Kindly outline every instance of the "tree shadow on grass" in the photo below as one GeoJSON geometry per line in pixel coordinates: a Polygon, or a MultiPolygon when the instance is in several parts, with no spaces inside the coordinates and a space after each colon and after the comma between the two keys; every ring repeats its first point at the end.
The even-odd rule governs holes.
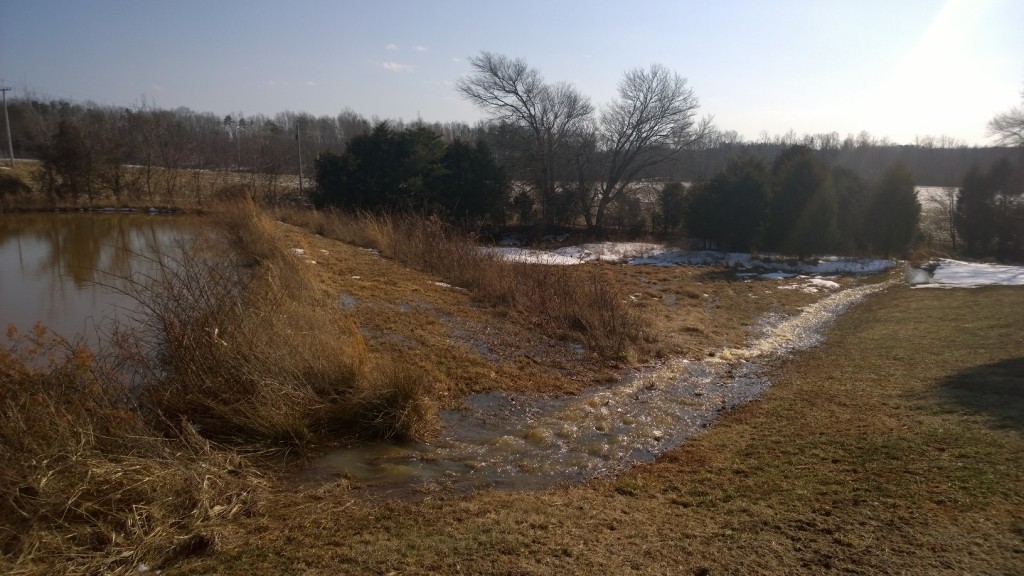
{"type": "Polygon", "coordinates": [[[950,375],[941,382],[940,391],[946,401],[974,412],[987,415],[996,419],[998,425],[1024,431],[1024,356],[969,368],[950,375]]]}

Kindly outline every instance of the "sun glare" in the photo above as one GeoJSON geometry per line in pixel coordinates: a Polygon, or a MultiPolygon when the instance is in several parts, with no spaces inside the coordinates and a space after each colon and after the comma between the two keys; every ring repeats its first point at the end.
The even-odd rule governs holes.
{"type": "Polygon", "coordinates": [[[991,7],[991,3],[966,0],[949,0],[936,15],[920,37],[896,64],[873,98],[874,111],[890,125],[895,133],[928,134],[928,127],[937,125],[936,119],[943,119],[942,125],[960,132],[983,132],[984,123],[975,121],[974,116],[979,110],[990,115],[990,106],[986,102],[991,77],[987,72],[978,42],[984,15],[991,7]]]}

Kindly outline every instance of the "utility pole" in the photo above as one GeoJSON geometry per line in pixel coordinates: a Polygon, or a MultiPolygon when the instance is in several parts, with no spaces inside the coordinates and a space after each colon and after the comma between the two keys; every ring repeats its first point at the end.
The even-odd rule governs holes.
{"type": "Polygon", "coordinates": [[[4,117],[7,137],[7,144],[11,168],[14,169],[14,157],[11,132],[6,100],[6,92],[12,89],[2,85],[2,80],[0,80],[0,92],[2,92],[3,100],[4,117]]]}
{"type": "Polygon", "coordinates": [[[303,173],[302,160],[301,139],[299,122],[296,120],[296,138],[298,153],[298,171],[299,193],[301,197],[303,189],[303,183],[302,179],[303,173]]]}

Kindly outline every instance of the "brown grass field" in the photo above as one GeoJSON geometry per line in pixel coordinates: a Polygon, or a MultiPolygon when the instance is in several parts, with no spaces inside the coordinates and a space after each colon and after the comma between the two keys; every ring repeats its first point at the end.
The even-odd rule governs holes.
{"type": "MultiPolygon", "coordinates": [[[[171,383],[183,395],[158,397],[152,406],[189,417],[222,413],[234,402],[249,402],[243,414],[232,414],[213,442],[170,420],[156,427],[133,412],[121,396],[94,392],[100,373],[87,353],[74,350],[46,374],[30,371],[7,352],[0,369],[26,386],[0,386],[5,411],[0,529],[0,574],[137,573],[141,566],[167,574],[790,574],[794,573],[1017,574],[1024,572],[1024,350],[1024,296],[1019,288],[932,291],[893,287],[846,312],[829,331],[825,343],[772,366],[772,386],[760,399],[727,413],[708,431],[651,463],[590,483],[534,492],[487,491],[464,496],[437,494],[415,503],[371,499],[347,481],[300,488],[287,471],[250,452],[278,443],[303,447],[350,442],[354,437],[323,425],[324,405],[346,414],[406,404],[457,407],[469,393],[496,390],[566,395],[615,380],[631,365],[671,354],[697,358],[746,341],[766,313],[790,313],[822,296],[742,280],[721,269],[586,265],[557,277],[472,259],[435,234],[429,241],[453,255],[435,262],[400,239],[422,245],[431,228],[395,233],[395,224],[342,222],[304,213],[281,213],[234,240],[247,247],[239,263],[273,299],[249,306],[268,322],[227,315],[235,333],[187,330],[202,337],[179,351],[182,373],[189,375],[188,355],[202,351],[204,371],[171,383]],[[314,386],[302,365],[315,363],[326,340],[347,343],[329,356],[347,364],[343,388],[314,386]],[[257,429],[281,403],[253,394],[252,383],[270,377],[291,400],[285,434],[257,429]],[[414,383],[404,400],[366,401],[376,391],[409,379],[414,383]],[[212,378],[231,383],[232,396],[213,395],[202,384],[212,378]],[[10,414],[32,414],[40,399],[52,410],[11,426],[10,414]],[[596,308],[630,320],[602,324],[596,308]],[[86,395],[87,403],[69,402],[66,390],[86,395]],[[235,356],[210,347],[258,351],[235,356]],[[25,457],[34,450],[52,453],[49,459],[25,457]],[[514,286],[517,274],[540,278],[514,286]],[[240,366],[256,380],[235,379],[240,366]]],[[[429,434],[433,420],[425,412],[408,435],[429,434]]],[[[338,367],[325,361],[312,374],[329,374],[338,367]]],[[[882,280],[844,278],[843,286],[882,280]]],[[[170,320],[200,321],[171,313],[170,320]]]]}
{"type": "Polygon", "coordinates": [[[284,488],[266,500],[258,514],[224,526],[224,546],[218,554],[187,560],[172,572],[191,574],[447,574],[782,574],[807,573],[900,574],[1020,574],[1024,568],[1024,417],[1024,316],[1007,312],[1024,307],[1024,292],[1015,288],[946,291],[893,288],[850,311],[832,328],[824,345],[800,353],[775,369],[774,386],[758,401],[735,410],[703,435],[649,465],[639,466],[617,478],[542,492],[514,493],[487,492],[460,498],[440,498],[416,504],[365,501],[349,493],[345,483],[299,493],[284,488]]]}

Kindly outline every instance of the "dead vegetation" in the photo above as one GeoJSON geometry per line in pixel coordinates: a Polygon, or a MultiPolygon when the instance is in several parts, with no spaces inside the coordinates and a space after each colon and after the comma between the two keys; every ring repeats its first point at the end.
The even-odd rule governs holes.
{"type": "Polygon", "coordinates": [[[382,369],[390,359],[370,357],[356,324],[332,300],[323,297],[311,280],[308,261],[284,245],[272,222],[245,203],[221,213],[218,234],[161,261],[153,272],[125,287],[144,308],[133,331],[132,367],[146,385],[145,406],[173,424],[185,418],[205,436],[225,441],[302,447],[327,431],[375,438],[420,439],[428,437],[435,424],[428,383],[413,370],[382,369]]]}
{"type": "Polygon", "coordinates": [[[626,297],[601,267],[566,267],[511,263],[495,254],[481,251],[472,237],[457,233],[441,221],[413,216],[395,216],[366,214],[352,215],[339,212],[317,213],[289,211],[281,213],[282,218],[327,237],[377,250],[380,254],[421,271],[437,275],[449,283],[469,290],[478,301],[507,310],[520,315],[552,337],[578,340],[605,359],[633,361],[646,354],[652,337],[645,330],[645,318],[626,302],[626,297]]]}
{"type": "Polygon", "coordinates": [[[705,433],[653,463],[589,485],[526,493],[488,492],[455,498],[438,494],[417,504],[365,502],[342,481],[311,492],[281,494],[273,507],[230,528],[223,554],[183,562],[181,573],[242,572],[255,575],[300,571],[306,574],[412,573],[417,574],[734,574],[1018,574],[1024,566],[1024,511],[1022,449],[1020,349],[1024,336],[1024,317],[1005,313],[1021,306],[1024,293],[1013,287],[965,291],[891,289],[840,317],[823,345],[800,353],[775,371],[772,387],[760,401],[735,409],[705,433]]]}
{"type": "Polygon", "coordinates": [[[39,332],[21,337],[0,356],[0,573],[128,573],[143,565],[183,573],[686,573],[903,572],[1014,573],[1021,563],[1019,396],[1013,393],[1021,336],[1019,292],[893,291],[844,317],[824,345],[779,368],[768,396],[726,416],[715,428],[656,462],[606,481],[531,494],[483,493],[457,499],[436,495],[417,505],[364,501],[343,481],[300,494],[237,451],[310,445],[326,438],[353,436],[402,438],[431,433],[434,405],[455,405],[464,393],[496,389],[558,394],[576,392],[609,377],[607,360],[645,353],[703,356],[724,345],[740,345],[765,313],[791,311],[816,296],[735,279],[723,270],[586,265],[564,273],[541,267],[478,264],[479,252],[423,222],[419,230],[391,222],[357,226],[309,212],[282,216],[323,236],[270,221],[243,202],[219,217],[228,224],[198,247],[164,260],[129,286],[149,311],[145,332],[119,341],[121,355],[115,364],[39,332]],[[642,336],[602,347],[586,340],[607,321],[587,314],[621,311],[639,321],[642,336]],[[975,392],[994,375],[1001,380],[983,400],[975,392]],[[562,338],[586,342],[593,352],[576,353],[562,338]],[[339,243],[329,237],[355,241],[387,257],[339,243]],[[557,287],[575,278],[576,273],[586,287],[557,287]]]}
{"type": "Polygon", "coordinates": [[[196,553],[210,552],[216,545],[218,534],[209,528],[212,518],[231,518],[248,511],[263,481],[232,452],[218,449],[185,427],[175,436],[160,435],[143,419],[130,392],[86,349],[74,346],[40,327],[28,334],[9,333],[11,344],[0,352],[0,571],[7,574],[102,573],[127,572],[142,564],[157,565],[196,553]]]}
{"type": "Polygon", "coordinates": [[[116,329],[102,355],[67,342],[41,327],[21,336],[11,329],[9,346],[0,351],[0,539],[3,573],[117,573],[160,564],[214,549],[218,535],[208,530],[211,519],[249,512],[264,483],[238,451],[302,447],[322,436],[412,439],[429,436],[435,425],[434,402],[422,373],[369,355],[356,326],[333,303],[325,301],[310,281],[306,262],[283,247],[271,222],[244,203],[221,214],[217,232],[173,253],[153,256],[148,270],[120,280],[141,307],[137,324],[116,329]]]}
{"type": "MultiPolygon", "coordinates": [[[[115,194],[110,182],[98,183],[91,195],[84,194],[63,196],[45,193],[47,179],[56,177],[44,172],[40,161],[18,160],[12,170],[4,167],[0,171],[0,211],[47,211],[55,208],[63,210],[90,210],[132,208],[141,209],[154,207],[170,211],[200,211],[217,210],[219,205],[249,198],[262,205],[307,205],[304,197],[299,194],[297,177],[283,174],[250,173],[192,168],[166,168],[158,166],[120,166],[117,171],[120,193],[115,194]]],[[[108,174],[104,181],[114,180],[115,174],[108,174]]]]}

